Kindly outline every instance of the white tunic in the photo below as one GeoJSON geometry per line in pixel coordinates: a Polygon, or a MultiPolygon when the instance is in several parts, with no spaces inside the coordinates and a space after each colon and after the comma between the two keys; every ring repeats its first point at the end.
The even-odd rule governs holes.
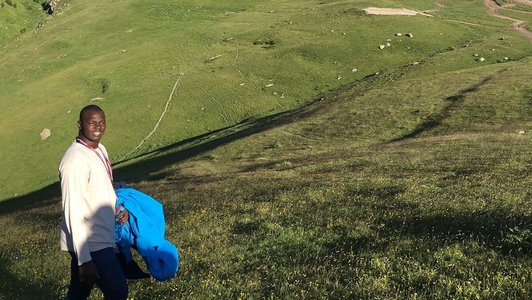
{"type": "Polygon", "coordinates": [[[77,255],[79,265],[91,260],[90,252],[97,251],[109,247],[115,247],[114,231],[116,194],[113,188],[112,181],[107,172],[105,162],[98,156],[96,152],[105,160],[109,158],[105,148],[101,143],[97,149],[90,149],[79,143],[73,142],[64,154],[59,166],[59,175],[61,182],[63,216],[61,223],[61,250],[73,252],[77,255]]]}

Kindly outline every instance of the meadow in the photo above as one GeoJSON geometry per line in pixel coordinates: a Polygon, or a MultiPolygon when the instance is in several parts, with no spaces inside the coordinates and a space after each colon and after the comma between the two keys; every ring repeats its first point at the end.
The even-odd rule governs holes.
{"type": "MultiPolygon", "coordinates": [[[[131,299],[528,299],[532,294],[532,189],[532,144],[531,41],[509,29],[510,22],[489,16],[481,1],[439,1],[441,6],[425,1],[233,1],[229,4],[206,1],[97,2],[61,1],[62,12],[48,17],[41,27],[3,44],[0,72],[0,100],[3,105],[0,121],[2,195],[6,199],[0,203],[0,299],[58,299],[67,294],[69,256],[59,251],[57,230],[62,209],[54,171],[63,150],[75,135],[76,112],[89,102],[101,105],[107,111],[109,127],[105,141],[114,161],[115,176],[164,203],[168,238],[179,248],[181,263],[177,277],[165,282],[146,280],[129,282],[131,299]],[[363,8],[375,6],[401,7],[430,12],[434,17],[365,15],[363,8]],[[155,134],[141,144],[159,119],[167,103],[168,108],[155,134]],[[38,134],[45,125],[53,130],[51,138],[41,141],[38,134]]],[[[102,297],[96,289],[90,299],[102,297]]]]}

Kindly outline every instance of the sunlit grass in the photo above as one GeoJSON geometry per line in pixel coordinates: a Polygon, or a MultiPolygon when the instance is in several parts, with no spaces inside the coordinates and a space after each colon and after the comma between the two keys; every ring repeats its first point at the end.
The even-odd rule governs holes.
{"type": "MultiPolygon", "coordinates": [[[[234,110],[248,119],[236,125],[224,124],[225,129],[215,130],[225,120],[222,113],[202,123],[201,109],[220,109],[212,99],[229,99],[233,89],[228,85],[201,90],[201,72],[215,71],[220,77],[211,81],[239,84],[239,78],[229,76],[236,52],[217,58],[197,74],[185,74],[189,79],[179,94],[195,101],[175,103],[181,110],[170,113],[175,123],[162,125],[177,136],[174,125],[186,122],[189,138],[114,167],[116,180],[124,180],[164,203],[167,238],[179,248],[180,266],[177,277],[162,283],[152,279],[128,282],[132,299],[527,299],[532,293],[532,208],[531,171],[532,157],[530,85],[531,72],[528,46],[513,33],[500,40],[500,32],[485,28],[456,37],[456,49],[445,49],[439,40],[428,54],[426,42],[406,41],[424,53],[419,57],[406,53],[399,67],[369,69],[372,61],[359,61],[371,76],[352,73],[354,59],[337,59],[333,46],[320,52],[315,44],[301,44],[282,52],[277,46],[288,34],[280,30],[273,49],[256,49],[239,52],[238,68],[258,53],[272,54],[285,65],[289,62],[311,73],[289,76],[284,69],[278,72],[282,82],[273,81],[277,94],[267,88],[259,88],[271,105],[292,109],[284,113],[266,108],[257,116],[246,110],[254,105],[244,96],[235,100],[234,110]],[[306,97],[297,102],[295,97],[283,103],[280,92],[290,87],[306,97]],[[336,79],[339,68],[349,66],[350,79],[336,79]],[[483,65],[473,55],[482,50],[491,53],[483,65]],[[317,77],[322,63],[324,74],[333,75],[331,82],[317,77]],[[212,132],[202,135],[195,126],[200,123],[212,132]],[[491,61],[508,54],[510,59],[500,63],[491,61]]],[[[0,220],[0,299],[56,299],[65,297],[69,278],[69,255],[59,252],[58,231],[61,207],[56,185],[29,196],[1,203],[0,220]]],[[[244,22],[272,14],[266,6],[258,6],[243,14],[244,1],[230,10],[210,3],[209,7],[136,3],[164,22],[172,22],[172,16],[186,8],[205,22],[222,9],[223,17],[244,22]]],[[[120,90],[112,86],[135,82],[135,78],[93,75],[84,78],[87,91],[101,92],[102,82],[110,83],[109,93],[126,97],[142,91],[142,85],[120,90]]],[[[134,144],[131,131],[140,121],[158,114],[148,111],[124,113],[133,119],[112,121],[112,129],[121,132],[108,140],[134,144]]],[[[276,69],[265,61],[257,61],[258,69],[242,68],[243,76],[258,82],[271,76],[276,69]]],[[[159,73],[158,83],[171,87],[178,69],[159,73]]],[[[334,8],[342,3],[323,1],[321,8],[332,16],[345,12],[334,8]]],[[[251,30],[239,33],[247,40],[261,36],[251,30]]],[[[455,16],[480,14],[481,10],[453,12],[455,16]]],[[[199,55],[208,59],[225,47],[218,45],[215,51],[199,55]]],[[[307,39],[302,26],[293,38],[307,39]]],[[[28,112],[28,117],[43,112],[40,106],[28,112]]],[[[469,2],[449,2],[447,6],[467,6],[469,2]]],[[[102,294],[96,289],[90,299],[100,299],[102,294]]],[[[298,2],[285,5],[297,12],[298,2]]],[[[425,0],[412,3],[423,10],[425,0]]],[[[32,148],[37,142],[21,141],[32,148]]],[[[128,69],[119,69],[116,74],[127,74],[128,69]]],[[[245,89],[256,89],[248,80],[245,89]]],[[[153,32],[165,36],[162,27],[153,32]]],[[[163,98],[166,89],[154,93],[163,98]]],[[[377,33],[367,32],[368,37],[377,38],[377,33]]],[[[148,98],[142,107],[155,103],[148,98]]],[[[153,51],[165,52],[160,44],[153,51]]],[[[166,145],[163,137],[155,143],[166,145]]],[[[55,49],[67,45],[56,42],[55,49]]]]}

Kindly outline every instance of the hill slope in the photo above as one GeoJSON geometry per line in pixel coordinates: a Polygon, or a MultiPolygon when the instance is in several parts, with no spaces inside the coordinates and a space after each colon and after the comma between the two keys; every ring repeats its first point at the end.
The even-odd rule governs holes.
{"type": "Polygon", "coordinates": [[[77,111],[86,104],[95,103],[102,106],[108,114],[109,128],[105,141],[115,163],[154,150],[236,124],[249,118],[263,117],[297,107],[321,93],[381,72],[437,56],[442,60],[430,60],[431,66],[415,76],[478,67],[480,55],[485,59],[483,65],[530,56],[530,43],[519,34],[508,30],[509,21],[488,16],[484,7],[473,2],[447,1],[443,5],[424,1],[397,2],[333,1],[234,1],[228,3],[205,0],[175,2],[163,1],[61,1],[57,13],[39,22],[42,26],[29,30],[1,48],[0,77],[0,136],[3,146],[0,150],[0,180],[4,183],[0,193],[2,199],[15,197],[46,186],[56,181],[56,166],[63,150],[76,134],[77,111]],[[367,16],[362,9],[379,4],[397,6],[401,4],[415,10],[426,11],[434,16],[367,16]],[[42,142],[39,134],[46,127],[53,134],[42,142]],[[391,45],[381,50],[378,45],[391,45]],[[412,32],[413,38],[403,35],[412,32]]]}
{"type": "MultiPolygon", "coordinates": [[[[300,298],[423,298],[442,299],[457,298],[524,299],[530,294],[532,224],[531,157],[531,104],[529,98],[530,59],[418,77],[442,57],[436,56],[427,61],[370,77],[349,86],[323,94],[309,105],[275,115],[249,120],[238,125],[168,147],[131,161],[116,169],[117,175],[164,203],[168,238],[179,247],[181,260],[179,276],[163,284],[150,280],[130,282],[130,296],[139,299],[300,298]],[[396,97],[407,92],[410,97],[396,97]]],[[[56,193],[42,200],[38,202],[6,213],[8,202],[3,202],[0,218],[1,297],[13,298],[35,297],[39,299],[60,298],[66,291],[68,256],[58,252],[56,227],[60,216],[60,200],[56,193]]]]}
{"type": "MultiPolygon", "coordinates": [[[[115,177],[159,199],[164,204],[168,239],[178,246],[181,260],[178,276],[164,283],[147,280],[130,282],[130,297],[137,299],[264,299],[308,298],[315,299],[529,299],[532,274],[532,141],[531,46],[527,38],[510,30],[511,21],[491,17],[479,1],[381,1],[374,3],[363,1],[231,1],[231,5],[210,1],[154,1],[147,3],[127,1],[63,1],[59,13],[48,18],[43,27],[3,46],[0,67],[0,122],[2,194],[8,199],[0,202],[0,299],[57,299],[66,296],[69,258],[57,245],[61,205],[54,170],[61,153],[75,134],[76,110],[88,103],[98,103],[108,112],[109,131],[104,140],[114,155],[115,177]],[[365,16],[363,8],[376,5],[405,6],[434,16],[365,16]],[[45,127],[52,128],[52,136],[42,142],[37,135],[45,127]],[[155,133],[141,144],[159,121],[155,133]],[[413,32],[413,38],[394,35],[413,32]]],[[[91,299],[102,298],[96,289],[91,299]]]]}

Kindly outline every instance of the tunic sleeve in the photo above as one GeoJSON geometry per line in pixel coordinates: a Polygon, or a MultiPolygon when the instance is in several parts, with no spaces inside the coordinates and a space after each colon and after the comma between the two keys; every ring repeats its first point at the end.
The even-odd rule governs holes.
{"type": "Polygon", "coordinates": [[[86,199],[82,196],[87,194],[85,190],[90,176],[90,170],[89,166],[83,158],[79,157],[70,157],[61,164],[60,169],[61,185],[63,204],[64,219],[66,224],[66,228],[70,233],[72,237],[73,247],[78,260],[79,265],[92,260],[88,244],[88,240],[89,234],[87,224],[86,213],[87,207],[85,204],[86,199]]]}

